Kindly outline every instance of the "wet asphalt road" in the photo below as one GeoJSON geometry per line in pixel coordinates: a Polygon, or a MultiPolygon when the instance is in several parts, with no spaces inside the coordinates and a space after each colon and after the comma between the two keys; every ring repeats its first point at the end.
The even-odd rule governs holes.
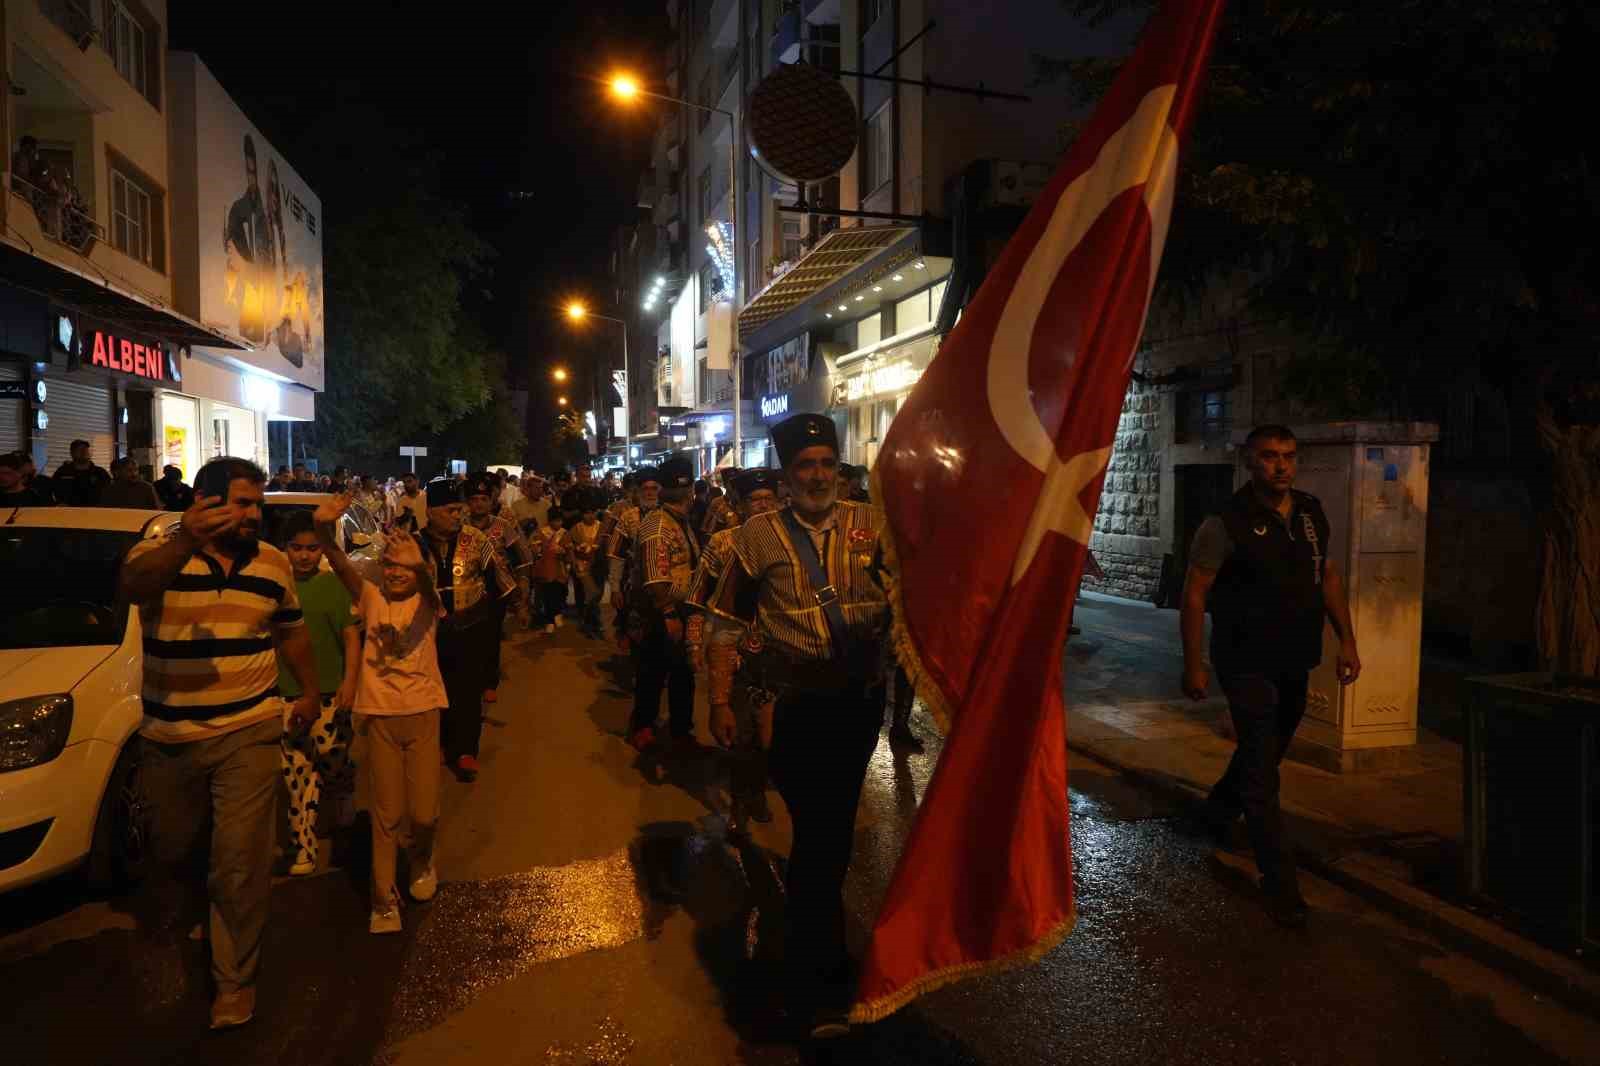
{"type": "MultiPolygon", "coordinates": [[[[336,843],[337,870],[276,885],[256,1022],[231,1034],[206,1033],[203,945],[149,945],[117,903],[82,899],[68,880],[0,899],[0,1061],[22,1063],[526,1063],[586,1064],[859,1062],[896,1064],[1495,1063],[1600,1062],[1600,1025],[1547,1003],[1320,881],[1305,885],[1315,913],[1309,931],[1283,933],[1258,908],[1248,857],[1212,849],[1179,833],[1173,806],[1108,768],[1074,757],[1072,790],[1077,929],[1039,965],[947,988],[821,1052],[797,1049],[769,1024],[770,956],[779,950],[784,816],[741,849],[728,845],[721,822],[714,756],[641,763],[619,741],[627,709],[607,652],[567,631],[551,641],[522,637],[507,654],[509,678],[486,734],[484,779],[446,789],[439,897],[409,909],[402,937],[366,934],[364,854],[360,832],[336,843]]],[[[848,895],[857,938],[864,938],[938,751],[922,720],[926,754],[894,753],[884,741],[870,766],[848,895]]]]}

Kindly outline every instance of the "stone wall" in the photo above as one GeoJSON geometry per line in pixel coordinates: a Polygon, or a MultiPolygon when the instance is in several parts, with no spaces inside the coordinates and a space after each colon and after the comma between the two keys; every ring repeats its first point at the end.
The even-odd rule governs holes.
{"type": "Polygon", "coordinates": [[[1091,548],[1105,575],[1103,579],[1085,578],[1084,589],[1138,599],[1151,599],[1159,581],[1162,559],[1160,512],[1163,428],[1160,424],[1161,395],[1132,383],[1125,398],[1091,539],[1091,548]]]}

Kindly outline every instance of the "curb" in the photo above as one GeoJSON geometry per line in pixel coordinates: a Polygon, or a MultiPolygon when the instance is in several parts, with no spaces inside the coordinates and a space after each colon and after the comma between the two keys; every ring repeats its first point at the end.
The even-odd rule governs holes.
{"type": "MultiPolygon", "coordinates": [[[[1343,865],[1363,854],[1358,852],[1331,860],[1302,849],[1296,854],[1308,871],[1387,912],[1479,962],[1507,974],[1534,991],[1591,1016],[1600,1017],[1600,975],[1578,961],[1534,943],[1492,921],[1426,893],[1409,884],[1373,871],[1343,865]]],[[[1068,749],[1111,767],[1152,790],[1190,804],[1204,798],[1204,793],[1196,786],[1163,777],[1127,763],[1088,744],[1069,740],[1068,749]]]]}

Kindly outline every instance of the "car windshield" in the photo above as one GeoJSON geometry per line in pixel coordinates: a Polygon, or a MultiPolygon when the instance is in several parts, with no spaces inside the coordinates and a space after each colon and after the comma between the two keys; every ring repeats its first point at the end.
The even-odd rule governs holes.
{"type": "Polygon", "coordinates": [[[69,645],[116,645],[122,641],[126,622],[126,606],[117,602],[117,576],[121,559],[140,536],[134,532],[0,526],[0,599],[0,649],[36,648],[69,645]]]}

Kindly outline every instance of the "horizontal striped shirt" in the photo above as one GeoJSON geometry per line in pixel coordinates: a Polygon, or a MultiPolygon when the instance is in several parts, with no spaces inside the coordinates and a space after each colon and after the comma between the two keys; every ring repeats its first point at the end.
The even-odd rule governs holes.
{"type": "MultiPolygon", "coordinates": [[[[238,557],[228,568],[205,552],[195,551],[163,593],[139,607],[144,643],[142,736],[161,743],[187,742],[219,736],[281,715],[274,628],[304,625],[290,564],[281,550],[260,542],[252,554],[238,557]]],[[[162,541],[145,540],[130,551],[129,560],[159,547],[162,541]]]]}
{"type": "MultiPolygon", "coordinates": [[[[781,647],[792,659],[829,660],[834,652],[825,612],[779,511],[753,516],[733,531],[732,544],[736,563],[726,566],[708,606],[712,613],[737,621],[754,622],[763,638],[781,647]]],[[[888,623],[887,598],[873,572],[883,514],[869,505],[839,501],[825,529],[813,529],[809,536],[823,561],[828,581],[835,591],[848,630],[843,639],[852,646],[869,646],[882,642],[888,623]]]]}

